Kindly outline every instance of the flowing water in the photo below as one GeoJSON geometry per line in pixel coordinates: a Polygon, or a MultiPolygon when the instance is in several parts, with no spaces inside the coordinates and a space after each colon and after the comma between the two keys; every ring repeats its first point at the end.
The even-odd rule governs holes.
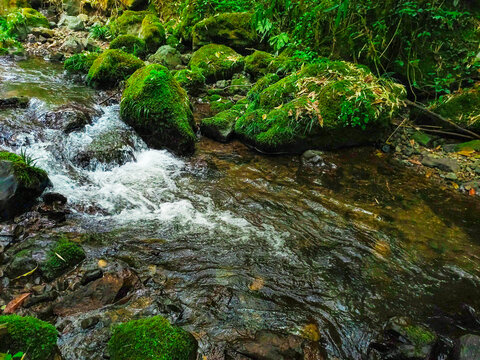
{"type": "MultiPolygon", "coordinates": [[[[194,157],[180,158],[164,150],[151,150],[118,118],[118,105],[98,107],[103,112],[84,130],[65,135],[58,130],[49,129],[37,119],[46,111],[71,101],[92,104],[99,101],[96,92],[65,79],[59,67],[36,60],[15,63],[0,59],[0,95],[25,95],[33,98],[28,109],[0,113],[3,146],[18,152],[23,149],[37,159],[37,165],[48,171],[56,192],[65,194],[73,211],[70,222],[83,231],[109,233],[109,240],[85,245],[90,257],[125,261],[139,273],[150,273],[154,281],[144,291],[151,296],[174,296],[182,308],[181,324],[198,335],[202,349],[207,354],[216,344],[262,329],[280,330],[292,334],[306,334],[312,323],[318,326],[321,339],[329,353],[344,359],[359,359],[385,322],[393,316],[408,316],[447,335],[459,330],[454,326],[445,326],[443,319],[454,319],[465,304],[478,309],[480,304],[480,204],[472,199],[441,188],[423,176],[370,148],[345,150],[325,155],[324,163],[313,166],[303,164],[298,156],[269,157],[252,152],[239,143],[219,144],[201,137],[194,157]],[[125,148],[126,157],[119,165],[95,163],[85,168],[75,163],[75,156],[104,131],[126,131],[133,140],[125,148]]],[[[81,339],[65,338],[61,347],[68,359],[81,359],[83,333],[77,334],[81,339]]]]}

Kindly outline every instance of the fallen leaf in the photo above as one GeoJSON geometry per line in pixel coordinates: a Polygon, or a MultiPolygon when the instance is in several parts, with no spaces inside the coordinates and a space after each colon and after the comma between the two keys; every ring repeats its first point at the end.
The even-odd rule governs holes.
{"type": "Polygon", "coordinates": [[[459,185],[457,183],[453,182],[452,181],[452,186],[456,191],[459,187],[459,185]]]}
{"type": "Polygon", "coordinates": [[[98,266],[101,268],[102,268],[106,267],[108,263],[107,262],[106,260],[102,259],[101,258],[98,262],[98,266]]]}
{"type": "Polygon", "coordinates": [[[462,150],[455,153],[460,155],[469,157],[473,155],[476,152],[472,149],[466,149],[462,150]]]}
{"type": "Polygon", "coordinates": [[[263,288],[264,286],[264,279],[262,278],[255,278],[253,282],[249,285],[249,289],[252,291],[257,291],[263,288]]]}
{"type": "Polygon", "coordinates": [[[55,251],[56,256],[62,260],[62,261],[67,262],[61,255],[56,252],[55,251]]]}
{"type": "Polygon", "coordinates": [[[267,114],[263,114],[262,117],[263,121],[264,120],[267,118],[267,114]]]}
{"type": "Polygon", "coordinates": [[[412,139],[408,142],[410,142],[411,146],[414,146],[415,142],[415,141],[416,140],[412,139]]]}
{"type": "Polygon", "coordinates": [[[316,342],[320,340],[320,331],[317,324],[311,323],[313,324],[308,324],[303,328],[302,335],[305,338],[311,341],[316,342]]]}
{"type": "Polygon", "coordinates": [[[15,312],[17,308],[18,308],[22,305],[26,298],[27,298],[32,294],[30,293],[26,293],[18,296],[7,304],[4,310],[4,314],[11,314],[15,312]]]}
{"type": "Polygon", "coordinates": [[[422,165],[420,161],[413,159],[411,159],[407,160],[413,164],[418,165],[422,165]]]}
{"type": "Polygon", "coordinates": [[[472,196],[476,195],[476,192],[474,188],[471,188],[469,191],[469,195],[472,196]]]}
{"type": "Polygon", "coordinates": [[[34,272],[38,269],[38,263],[37,266],[32,270],[15,278],[12,280],[16,280],[22,277],[24,277],[28,276],[34,272]]]}

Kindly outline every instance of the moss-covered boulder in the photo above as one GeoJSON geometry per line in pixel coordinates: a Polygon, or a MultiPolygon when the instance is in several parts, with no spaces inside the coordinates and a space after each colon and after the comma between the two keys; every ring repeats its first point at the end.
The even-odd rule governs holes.
{"type": "Polygon", "coordinates": [[[10,13],[7,17],[8,27],[8,31],[9,35],[14,36],[19,40],[25,40],[27,36],[30,32],[32,28],[39,27],[44,27],[49,28],[49,23],[46,17],[36,10],[29,8],[22,8],[10,13]]]}
{"type": "Polygon", "coordinates": [[[98,58],[93,63],[87,75],[87,83],[98,88],[109,88],[117,85],[120,81],[124,80],[145,64],[142,61],[133,55],[118,49],[110,49],[98,56],[98,58]]]}
{"type": "Polygon", "coordinates": [[[194,130],[195,126],[190,102],[187,94],[173,77],[166,67],[156,64],[151,64],[137,71],[129,79],[122,97],[120,112],[122,119],[136,130],[149,146],[156,148],[168,148],[180,154],[192,154],[195,148],[196,137],[194,130]]]}
{"type": "Polygon", "coordinates": [[[440,101],[431,106],[431,110],[437,113],[459,125],[465,128],[476,131],[480,131],[480,84],[472,88],[464,89],[453,94],[445,97],[440,101]]]}
{"type": "Polygon", "coordinates": [[[86,53],[75,54],[66,59],[64,63],[64,68],[68,73],[79,74],[84,74],[86,75],[89,71],[95,60],[98,58],[99,54],[98,53],[84,52],[86,53]]]}
{"type": "Polygon", "coordinates": [[[192,70],[186,69],[175,72],[174,77],[175,79],[180,85],[183,88],[191,95],[197,95],[202,92],[205,88],[205,83],[206,79],[202,72],[197,69],[192,70]]]}
{"type": "Polygon", "coordinates": [[[134,35],[127,34],[121,35],[114,39],[110,44],[109,49],[119,49],[127,53],[132,54],[138,57],[143,58],[146,52],[146,46],[145,41],[141,39],[134,35]]]}
{"type": "Polygon", "coordinates": [[[1,335],[0,348],[0,353],[6,353],[15,354],[20,351],[27,354],[26,360],[53,360],[57,351],[57,343],[58,333],[54,326],[50,324],[35,318],[27,316],[23,317],[16,315],[4,315],[0,317],[0,328],[6,328],[6,335],[1,335]]]}
{"type": "Polygon", "coordinates": [[[480,152],[480,140],[472,140],[472,141],[461,143],[456,145],[455,147],[455,151],[471,151],[480,152]]]}
{"type": "Polygon", "coordinates": [[[241,72],[244,66],[244,57],[228,46],[215,44],[210,44],[202,47],[194,53],[189,63],[190,68],[200,70],[205,77],[207,81],[213,81],[230,78],[236,73],[241,72]]]}
{"type": "Polygon", "coordinates": [[[233,138],[234,134],[235,125],[237,121],[247,109],[248,105],[247,103],[238,103],[227,110],[223,111],[212,117],[203,119],[200,124],[200,129],[203,135],[213,139],[220,142],[228,142],[233,138]]]}
{"type": "Polygon", "coordinates": [[[112,360],[133,360],[156,359],[195,360],[197,356],[197,342],[191,334],[181,328],[173,326],[164,318],[159,316],[149,318],[129,321],[114,328],[112,336],[108,344],[109,351],[112,360]]]}
{"type": "Polygon", "coordinates": [[[0,156],[0,219],[5,220],[13,217],[29,209],[50,183],[50,181],[45,171],[34,166],[33,161],[27,156],[20,156],[9,152],[1,151],[0,156]]]}
{"type": "Polygon", "coordinates": [[[252,23],[252,13],[247,13],[222,13],[205,19],[199,22],[193,27],[192,36],[193,48],[197,49],[201,47],[212,43],[217,44],[223,44],[235,49],[239,52],[244,53],[248,51],[247,48],[255,47],[258,43],[259,39],[252,23]]]}
{"type": "Polygon", "coordinates": [[[24,54],[24,49],[21,43],[16,40],[12,38],[6,38],[0,40],[0,56],[9,55],[20,55],[24,54]]]}
{"type": "Polygon", "coordinates": [[[54,279],[65,273],[67,271],[71,269],[85,259],[85,253],[81,246],[76,243],[69,240],[63,236],[58,239],[58,240],[50,249],[44,262],[39,266],[45,279],[49,281],[54,279]]]}
{"type": "Polygon", "coordinates": [[[274,58],[272,54],[262,51],[255,51],[254,53],[245,57],[245,71],[254,77],[260,77],[265,75],[269,72],[268,70],[270,65],[274,58]]]}
{"type": "Polygon", "coordinates": [[[154,53],[161,45],[165,44],[166,37],[165,36],[165,29],[157,16],[148,11],[125,11],[121,16],[114,20],[110,26],[110,32],[116,36],[121,35],[134,35],[145,41],[147,53],[154,53]]]}
{"type": "Polygon", "coordinates": [[[235,132],[247,143],[264,152],[287,152],[298,153],[310,148],[328,149],[365,144],[376,141],[388,128],[391,119],[402,105],[402,99],[405,95],[404,87],[375,77],[368,69],[346,62],[325,60],[321,63],[307,66],[267,87],[256,96],[250,95],[253,102],[245,113],[236,123],[235,132]]]}
{"type": "Polygon", "coordinates": [[[276,74],[272,73],[264,76],[257,81],[251,88],[248,92],[247,95],[247,99],[252,102],[253,102],[257,101],[261,93],[267,88],[280,80],[280,77],[276,74]]]}

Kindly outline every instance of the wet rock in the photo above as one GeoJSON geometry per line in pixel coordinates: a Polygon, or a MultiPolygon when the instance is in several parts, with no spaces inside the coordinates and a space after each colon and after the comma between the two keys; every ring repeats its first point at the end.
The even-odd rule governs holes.
{"type": "Polygon", "coordinates": [[[29,99],[26,97],[21,96],[19,97],[0,98],[0,109],[11,108],[25,108],[27,107],[29,103],[29,99]]]}
{"type": "Polygon", "coordinates": [[[82,320],[80,324],[81,328],[83,329],[87,329],[92,327],[96,325],[100,320],[100,318],[96,316],[92,316],[94,317],[89,317],[82,320]]]}
{"type": "Polygon", "coordinates": [[[77,38],[73,37],[68,37],[59,49],[60,51],[65,52],[74,53],[78,53],[82,52],[85,48],[85,45],[83,41],[77,38]]]}
{"type": "Polygon", "coordinates": [[[48,127],[55,129],[62,129],[66,134],[83,129],[87,124],[91,124],[94,117],[99,116],[101,112],[91,107],[75,103],[69,103],[58,108],[53,111],[49,112],[45,115],[43,120],[48,127]]]}
{"type": "Polygon", "coordinates": [[[465,360],[480,359],[480,336],[476,335],[469,334],[463,336],[458,339],[455,349],[454,360],[465,360]]]}
{"type": "Polygon", "coordinates": [[[325,164],[324,159],[323,160],[324,153],[323,151],[313,150],[308,150],[302,154],[301,159],[303,164],[316,165],[320,165],[325,164]]]}
{"type": "Polygon", "coordinates": [[[106,131],[98,135],[86,148],[76,155],[74,161],[81,166],[85,168],[90,167],[96,167],[97,163],[106,164],[124,165],[123,164],[134,159],[134,141],[131,132],[119,129],[113,129],[115,130],[106,131]]]}
{"type": "Polygon", "coordinates": [[[51,291],[35,296],[31,296],[26,299],[24,304],[22,305],[26,308],[28,308],[40,303],[49,302],[53,301],[58,297],[58,293],[55,291],[51,291]]]}
{"type": "Polygon", "coordinates": [[[81,280],[81,284],[84,285],[88,284],[89,283],[102,277],[103,275],[103,271],[100,269],[93,269],[85,272],[81,280]]]}
{"type": "Polygon", "coordinates": [[[430,330],[421,325],[414,324],[410,319],[404,318],[392,318],[386,325],[383,333],[378,340],[370,344],[369,351],[369,359],[379,359],[400,360],[423,360],[428,358],[433,351],[437,338],[430,330]]]}
{"type": "Polygon", "coordinates": [[[33,34],[35,36],[39,37],[41,36],[47,39],[54,37],[55,34],[53,30],[47,28],[41,27],[36,27],[31,29],[31,34],[33,34]]]}
{"type": "Polygon", "coordinates": [[[136,275],[128,269],[124,269],[114,273],[107,273],[101,278],[89,283],[85,286],[80,287],[71,293],[60,298],[55,302],[53,310],[56,315],[64,316],[97,309],[120,300],[128,294],[138,283],[138,279],[136,275]]]}
{"type": "Polygon", "coordinates": [[[457,172],[461,169],[457,161],[453,159],[447,158],[436,158],[429,156],[424,156],[421,162],[424,166],[430,167],[437,168],[444,171],[451,172],[457,172]]]}
{"type": "Polygon", "coordinates": [[[233,347],[236,354],[233,355],[236,359],[238,354],[245,356],[243,359],[273,360],[321,360],[326,359],[325,351],[319,347],[318,343],[311,342],[298,336],[283,334],[267,331],[260,331],[255,334],[255,338],[236,342],[233,347]]]}
{"type": "Polygon", "coordinates": [[[0,219],[8,219],[24,212],[30,208],[45,189],[51,184],[46,172],[43,170],[27,164],[24,158],[12,153],[6,152],[0,152],[0,219]]]}
{"type": "Polygon", "coordinates": [[[49,192],[42,195],[43,200],[46,205],[53,205],[54,203],[58,204],[65,205],[67,201],[67,199],[64,195],[57,193],[53,192],[49,192]]]}
{"type": "Polygon", "coordinates": [[[164,45],[157,50],[155,54],[151,55],[148,59],[149,62],[160,64],[170,69],[175,69],[178,65],[182,65],[182,60],[180,52],[171,46],[169,45],[164,45]]]}
{"type": "Polygon", "coordinates": [[[15,254],[6,268],[5,273],[10,279],[14,279],[35,269],[38,265],[37,261],[33,256],[33,250],[24,250],[15,254]]]}

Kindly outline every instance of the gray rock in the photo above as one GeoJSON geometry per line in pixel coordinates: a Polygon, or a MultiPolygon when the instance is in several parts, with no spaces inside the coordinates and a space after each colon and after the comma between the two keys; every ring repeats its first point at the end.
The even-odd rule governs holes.
{"type": "Polygon", "coordinates": [[[50,38],[54,37],[54,31],[50,29],[42,27],[35,27],[31,29],[31,34],[32,34],[39,37],[42,36],[47,39],[50,38]]]}
{"type": "Polygon", "coordinates": [[[100,318],[98,316],[94,316],[82,320],[80,325],[82,329],[87,329],[94,326],[99,322],[100,318]]]}
{"type": "Polygon", "coordinates": [[[86,125],[91,123],[94,117],[100,115],[100,112],[96,109],[75,103],[69,103],[61,106],[56,109],[45,114],[44,120],[47,126],[51,128],[63,130],[66,134],[83,129],[86,125]]]}
{"type": "Polygon", "coordinates": [[[78,53],[82,52],[85,48],[85,46],[84,41],[81,40],[74,37],[68,37],[64,42],[60,48],[61,51],[73,53],[78,53]]]}
{"type": "Polygon", "coordinates": [[[458,339],[455,350],[455,354],[454,359],[457,360],[467,360],[480,359],[480,336],[468,334],[463,336],[458,339]]]}
{"type": "Polygon", "coordinates": [[[170,69],[174,69],[178,66],[182,66],[182,58],[180,52],[171,46],[169,45],[164,45],[159,48],[156,53],[150,56],[148,60],[153,63],[157,63],[165,66],[170,69]]]}
{"type": "Polygon", "coordinates": [[[85,30],[85,25],[81,18],[80,18],[76,16],[71,16],[63,14],[60,18],[59,23],[58,21],[58,26],[64,26],[71,30],[76,31],[81,31],[85,30]]]}
{"type": "Polygon", "coordinates": [[[429,167],[437,168],[444,171],[451,172],[457,172],[461,169],[457,161],[452,159],[446,158],[435,158],[430,156],[426,156],[421,160],[422,165],[429,167]]]}
{"type": "Polygon", "coordinates": [[[301,159],[303,164],[316,165],[321,165],[325,163],[323,158],[324,154],[324,152],[323,151],[315,150],[308,150],[302,154],[301,159]]]}

